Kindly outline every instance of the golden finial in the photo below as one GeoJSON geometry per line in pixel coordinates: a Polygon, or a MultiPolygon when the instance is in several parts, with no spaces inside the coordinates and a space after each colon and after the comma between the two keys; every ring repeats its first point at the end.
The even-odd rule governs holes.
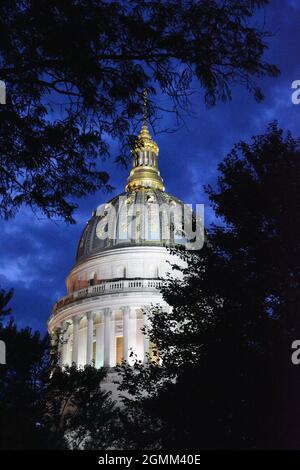
{"type": "Polygon", "coordinates": [[[158,146],[151,136],[148,129],[148,90],[144,88],[143,95],[143,120],[142,127],[135,145],[132,150],[133,156],[133,167],[127,182],[126,190],[128,191],[135,188],[144,187],[150,187],[164,191],[163,181],[158,170],[158,156],[159,150],[158,146]]]}

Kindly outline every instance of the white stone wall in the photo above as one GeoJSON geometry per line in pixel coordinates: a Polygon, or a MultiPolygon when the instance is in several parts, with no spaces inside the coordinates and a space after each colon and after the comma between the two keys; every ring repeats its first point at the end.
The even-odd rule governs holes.
{"type": "Polygon", "coordinates": [[[124,278],[124,273],[126,278],[155,278],[159,277],[164,278],[172,271],[170,265],[165,261],[178,262],[178,258],[170,254],[166,248],[160,247],[151,247],[147,246],[143,247],[131,247],[121,248],[105,251],[90,259],[82,262],[75,266],[67,277],[67,289],[69,291],[72,284],[77,280],[87,281],[94,278],[95,273],[100,280],[124,278]]]}
{"type": "MultiPolygon", "coordinates": [[[[56,311],[50,318],[48,326],[50,333],[58,328],[65,332],[65,340],[61,350],[61,365],[74,363],[81,367],[92,361],[93,342],[96,344],[95,364],[98,368],[103,366],[112,367],[116,366],[116,336],[123,336],[124,345],[123,356],[129,363],[133,360],[129,357],[129,353],[132,349],[139,360],[144,360],[149,348],[147,341],[141,330],[144,325],[145,319],[143,313],[143,308],[152,305],[158,304],[168,309],[159,290],[154,288],[151,290],[144,288],[142,283],[142,289],[129,289],[123,292],[119,291],[77,298],[56,311]],[[78,335],[74,329],[74,322],[78,322],[78,335]],[[129,313],[125,317],[125,311],[129,313]]],[[[172,270],[168,261],[172,263],[183,264],[182,260],[170,255],[166,248],[160,247],[127,247],[106,251],[75,266],[69,275],[67,281],[68,288],[77,279],[85,280],[93,279],[96,272],[98,280],[109,280],[118,279],[124,275],[128,278],[151,279],[159,277],[165,278],[172,270]]],[[[178,271],[172,274],[178,276],[178,271]]]]}

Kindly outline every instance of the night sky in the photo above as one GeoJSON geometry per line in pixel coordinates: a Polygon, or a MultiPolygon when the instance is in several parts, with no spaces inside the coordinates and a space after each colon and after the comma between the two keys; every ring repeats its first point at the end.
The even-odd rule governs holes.
{"type": "MultiPolygon", "coordinates": [[[[208,204],[202,185],[215,184],[218,164],[239,140],[249,141],[252,135],[264,133],[268,124],[275,119],[282,128],[291,130],[294,136],[300,136],[300,106],[293,105],[291,99],[291,82],[300,79],[299,47],[300,43],[300,0],[271,0],[271,5],[264,10],[265,27],[275,35],[268,40],[269,48],[264,58],[277,65],[281,71],[280,78],[260,80],[260,84],[265,94],[265,100],[259,105],[244,88],[236,87],[233,91],[233,101],[228,103],[219,103],[213,108],[207,110],[199,93],[193,99],[194,112],[198,115],[193,118],[186,118],[186,126],[173,133],[160,133],[154,136],[160,148],[159,161],[160,170],[165,182],[166,190],[188,203],[205,203],[205,222],[207,226],[215,217],[208,204]]],[[[74,262],[77,245],[81,233],[93,210],[100,204],[123,191],[129,170],[115,164],[112,159],[103,165],[111,175],[111,183],[115,188],[112,193],[106,194],[102,192],[78,201],[79,207],[75,214],[76,225],[68,226],[63,222],[51,221],[36,216],[27,208],[22,209],[12,221],[1,221],[0,266],[0,286],[6,288],[14,287],[15,291],[11,304],[14,316],[19,326],[29,325],[34,329],[46,330],[46,323],[53,303],[66,293],[65,279],[74,262]]],[[[172,119],[168,114],[159,122],[157,130],[174,126],[172,119]]],[[[256,19],[259,24],[263,21],[262,14],[256,19]]]]}

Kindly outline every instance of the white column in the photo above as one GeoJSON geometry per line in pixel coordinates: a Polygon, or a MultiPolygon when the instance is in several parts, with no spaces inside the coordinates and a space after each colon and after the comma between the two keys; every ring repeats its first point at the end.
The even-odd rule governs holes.
{"type": "Polygon", "coordinates": [[[101,314],[100,319],[100,323],[97,324],[96,329],[96,367],[98,368],[103,367],[104,363],[104,316],[105,315],[101,314]]]}
{"type": "Polygon", "coordinates": [[[75,363],[77,367],[78,363],[78,355],[79,335],[79,327],[80,317],[77,316],[72,318],[73,326],[73,339],[72,358],[72,363],[75,363]]]}
{"type": "Polygon", "coordinates": [[[105,308],[104,311],[104,367],[109,367],[111,366],[110,362],[111,356],[110,352],[111,346],[111,322],[112,312],[110,308],[105,308]]]}
{"type": "MultiPolygon", "coordinates": [[[[144,333],[144,363],[146,363],[148,361],[149,357],[148,358],[149,350],[149,339],[148,335],[144,333]]],[[[144,328],[146,328],[148,330],[150,323],[148,318],[147,313],[144,313],[144,328]]]]}
{"type": "Polygon", "coordinates": [[[87,345],[86,352],[86,364],[90,365],[91,363],[92,365],[93,342],[93,330],[94,316],[93,312],[88,312],[86,316],[87,320],[87,340],[86,347],[87,345]]]}
{"type": "Polygon", "coordinates": [[[129,327],[130,307],[126,306],[122,308],[123,312],[123,357],[124,361],[128,362],[129,358],[129,327]]]}
{"type": "Polygon", "coordinates": [[[57,361],[57,365],[61,365],[61,357],[58,356],[61,355],[61,347],[60,343],[61,329],[62,328],[58,327],[50,333],[50,339],[51,353],[56,355],[54,356],[55,363],[59,358],[59,364],[57,361]]]}
{"type": "Polygon", "coordinates": [[[62,323],[62,339],[63,343],[62,346],[61,363],[61,367],[62,367],[67,364],[68,354],[68,329],[69,325],[66,321],[62,323]]]}

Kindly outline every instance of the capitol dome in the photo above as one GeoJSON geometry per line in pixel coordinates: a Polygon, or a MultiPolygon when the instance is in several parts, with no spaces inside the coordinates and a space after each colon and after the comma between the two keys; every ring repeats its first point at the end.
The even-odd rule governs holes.
{"type": "Polygon", "coordinates": [[[66,279],[67,294],[55,303],[47,325],[50,335],[58,331],[63,339],[60,354],[61,366],[74,363],[78,366],[93,364],[97,367],[113,367],[124,360],[130,362],[130,351],[141,361],[150,360],[153,356],[155,347],[141,330],[149,324],[146,312],[148,306],[157,304],[166,309],[169,308],[162,296],[160,289],[168,276],[181,275],[172,271],[172,264],[183,265],[183,261],[166,248],[186,243],[183,227],[183,202],[165,191],[163,180],[158,169],[158,147],[150,135],[145,114],[142,128],[132,152],[133,162],[124,193],[99,206],[93,213],[83,232],[78,245],[75,264],[66,279]]]}
{"type": "Polygon", "coordinates": [[[77,250],[76,261],[80,262],[89,257],[95,256],[103,251],[128,246],[173,246],[186,243],[182,228],[183,202],[177,198],[162,190],[149,187],[140,187],[120,194],[98,208],[93,214],[82,234],[77,250]],[[123,210],[127,212],[122,217],[123,210]]]}

